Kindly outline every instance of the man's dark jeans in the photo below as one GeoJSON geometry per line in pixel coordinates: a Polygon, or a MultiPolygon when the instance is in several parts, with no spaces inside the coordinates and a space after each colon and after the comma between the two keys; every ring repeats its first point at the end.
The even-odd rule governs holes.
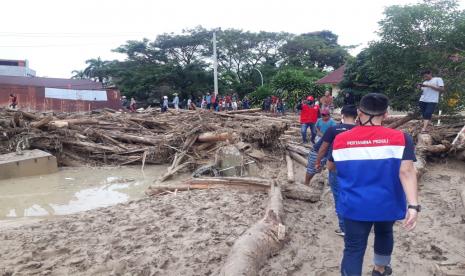
{"type": "MultiPolygon", "coordinates": [[[[335,171],[329,171],[328,175],[328,179],[331,190],[333,195],[335,206],[337,206],[337,204],[339,201],[339,185],[337,179],[337,172],[335,171]]],[[[344,220],[341,216],[342,215],[337,214],[338,220],[338,224],[341,231],[345,233],[344,223],[343,219],[344,220]]]]}
{"type": "Polygon", "coordinates": [[[344,240],[345,244],[344,253],[341,266],[341,275],[346,276],[358,276],[362,274],[363,259],[367,245],[367,241],[372,227],[374,225],[375,238],[374,243],[374,265],[385,266],[390,264],[394,241],[393,238],[393,229],[394,221],[376,222],[356,221],[348,219],[344,219],[345,235],[344,240]]]}
{"type": "Polygon", "coordinates": [[[307,143],[307,129],[310,128],[311,134],[311,139],[312,143],[315,143],[316,131],[315,124],[313,123],[302,123],[301,126],[301,133],[303,141],[303,143],[307,143]]]}

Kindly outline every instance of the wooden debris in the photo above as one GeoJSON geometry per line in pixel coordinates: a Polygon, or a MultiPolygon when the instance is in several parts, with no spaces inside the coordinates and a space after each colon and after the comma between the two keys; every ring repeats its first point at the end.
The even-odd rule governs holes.
{"type": "Polygon", "coordinates": [[[263,266],[267,259],[280,250],[283,244],[283,240],[285,235],[285,227],[282,222],[284,212],[281,191],[279,186],[274,182],[269,192],[269,199],[265,214],[263,218],[252,226],[236,240],[227,257],[224,265],[220,273],[223,276],[242,275],[247,276],[258,275],[259,270],[263,266]]]}
{"type": "Polygon", "coordinates": [[[237,110],[233,111],[227,111],[226,114],[239,114],[250,113],[254,113],[262,111],[262,109],[260,108],[254,108],[252,109],[237,110]]]}
{"type": "Polygon", "coordinates": [[[282,192],[285,198],[310,202],[313,203],[320,201],[321,195],[323,190],[317,189],[312,188],[305,185],[296,183],[295,185],[285,185],[282,192]]]}
{"type": "Polygon", "coordinates": [[[51,116],[47,116],[37,121],[33,122],[29,125],[33,128],[40,128],[47,125],[48,124],[53,120],[53,117],[51,116]]]}
{"type": "Polygon", "coordinates": [[[232,138],[232,136],[231,134],[226,132],[222,133],[217,133],[219,134],[209,132],[208,133],[204,133],[198,136],[198,142],[207,142],[205,143],[213,142],[224,141],[228,140],[232,138]]]}
{"type": "Polygon", "coordinates": [[[300,164],[305,167],[307,166],[307,159],[302,156],[298,154],[293,151],[287,150],[289,151],[287,151],[291,158],[300,164]]]}
{"type": "Polygon", "coordinates": [[[294,167],[293,162],[289,154],[287,152],[285,158],[286,159],[287,167],[287,177],[288,183],[293,183],[295,182],[294,167]]]}
{"type": "Polygon", "coordinates": [[[465,210],[465,189],[463,189],[460,194],[463,208],[464,208],[464,212],[465,210]]]}
{"type": "Polygon", "coordinates": [[[432,146],[432,139],[431,135],[427,134],[420,134],[417,136],[417,140],[418,140],[416,145],[418,150],[417,151],[416,156],[417,160],[414,164],[415,167],[417,171],[417,179],[419,180],[421,177],[426,171],[426,155],[425,150],[421,150],[423,149],[432,146]]]}
{"type": "Polygon", "coordinates": [[[305,157],[307,157],[310,151],[309,149],[304,147],[300,145],[289,143],[286,144],[286,149],[289,149],[287,150],[292,151],[301,155],[305,157]]]}
{"type": "Polygon", "coordinates": [[[399,119],[398,119],[387,125],[388,128],[392,128],[394,129],[399,127],[410,121],[415,118],[415,117],[413,113],[410,113],[405,116],[404,116],[399,119]]]}

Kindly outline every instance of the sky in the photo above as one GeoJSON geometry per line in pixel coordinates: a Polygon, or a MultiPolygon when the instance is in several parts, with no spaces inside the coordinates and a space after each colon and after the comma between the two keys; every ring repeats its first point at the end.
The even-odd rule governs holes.
{"type": "MultiPolygon", "coordinates": [[[[233,28],[251,31],[283,31],[297,34],[322,30],[329,30],[337,34],[341,45],[361,45],[351,53],[355,54],[371,41],[377,39],[378,22],[383,18],[383,11],[386,6],[412,4],[419,0],[248,0],[131,0],[81,0],[77,1],[63,0],[31,0],[13,1],[2,1],[2,15],[0,19],[0,59],[27,59],[31,69],[36,70],[37,76],[70,78],[73,70],[81,70],[86,67],[85,60],[100,57],[105,60],[124,59],[124,55],[118,54],[111,51],[129,40],[140,40],[145,37],[152,40],[159,34],[172,32],[179,33],[184,29],[200,25],[206,28],[233,28]]],[[[461,6],[465,8],[465,0],[460,0],[461,6]]]]}

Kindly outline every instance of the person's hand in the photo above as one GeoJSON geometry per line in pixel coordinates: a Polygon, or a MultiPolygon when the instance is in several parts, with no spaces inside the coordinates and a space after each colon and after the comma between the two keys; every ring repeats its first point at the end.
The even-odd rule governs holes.
{"type": "Polygon", "coordinates": [[[315,164],[315,168],[318,172],[321,168],[321,161],[317,160],[316,160],[315,164]]]}
{"type": "Polygon", "coordinates": [[[408,231],[409,231],[413,230],[416,226],[417,221],[418,213],[415,209],[409,209],[411,208],[407,209],[407,213],[405,219],[403,223],[403,227],[408,231]]]}

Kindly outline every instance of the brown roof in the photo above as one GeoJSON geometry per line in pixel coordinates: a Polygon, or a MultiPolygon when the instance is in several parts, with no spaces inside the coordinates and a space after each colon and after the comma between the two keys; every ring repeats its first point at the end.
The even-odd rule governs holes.
{"type": "Polygon", "coordinates": [[[76,79],[47,78],[39,77],[33,77],[11,76],[0,76],[0,84],[20,85],[27,86],[35,86],[53,88],[73,89],[80,90],[96,90],[104,88],[101,83],[95,82],[90,80],[76,79]]]}
{"type": "Polygon", "coordinates": [[[338,68],[332,72],[327,75],[316,82],[318,84],[337,84],[341,82],[343,80],[345,68],[345,65],[342,65],[342,66],[338,68]]]}

